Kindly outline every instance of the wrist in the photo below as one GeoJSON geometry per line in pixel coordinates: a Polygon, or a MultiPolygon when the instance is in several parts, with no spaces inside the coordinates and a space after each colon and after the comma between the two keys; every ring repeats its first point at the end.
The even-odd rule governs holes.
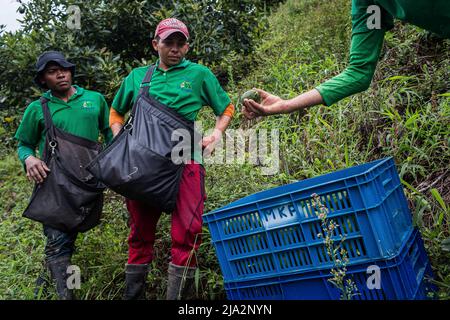
{"type": "Polygon", "coordinates": [[[35,157],[31,154],[25,156],[23,161],[25,164],[29,161],[33,159],[35,157]]]}
{"type": "Polygon", "coordinates": [[[114,135],[118,134],[122,128],[124,126],[121,123],[117,122],[115,123],[113,123],[110,127],[113,134],[114,135]]]}
{"type": "Polygon", "coordinates": [[[281,113],[287,114],[292,112],[294,109],[294,104],[293,99],[289,99],[287,100],[283,100],[281,106],[281,113]]]}
{"type": "Polygon", "coordinates": [[[215,128],[212,134],[216,139],[221,139],[222,135],[223,135],[223,131],[217,128],[215,128]]]}

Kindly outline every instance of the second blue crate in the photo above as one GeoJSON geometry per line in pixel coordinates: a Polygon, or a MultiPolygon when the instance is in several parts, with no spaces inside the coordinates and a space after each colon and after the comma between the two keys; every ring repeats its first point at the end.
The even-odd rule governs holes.
{"type": "MultiPolygon", "coordinates": [[[[430,298],[437,289],[431,282],[433,276],[430,264],[419,232],[415,230],[400,250],[399,255],[387,260],[375,260],[370,263],[360,264],[348,267],[346,279],[352,279],[358,289],[354,294],[352,300],[422,300],[430,298]]],[[[342,292],[335,287],[329,280],[332,276],[329,269],[311,272],[299,273],[257,280],[225,282],[225,289],[229,300],[340,300],[342,292]]]]}

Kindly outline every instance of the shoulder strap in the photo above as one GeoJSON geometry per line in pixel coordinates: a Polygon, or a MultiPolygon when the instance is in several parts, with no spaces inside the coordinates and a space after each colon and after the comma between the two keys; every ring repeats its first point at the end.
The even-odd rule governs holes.
{"type": "Polygon", "coordinates": [[[152,75],[153,75],[155,68],[156,70],[156,65],[151,65],[153,66],[150,66],[141,84],[139,94],[142,94],[147,96],[149,95],[149,91],[151,84],[152,75]]]}
{"type": "Polygon", "coordinates": [[[51,153],[53,156],[56,145],[56,141],[55,134],[53,130],[54,127],[50,111],[48,107],[48,99],[44,97],[41,97],[40,100],[43,113],[44,117],[45,126],[46,144],[44,150],[43,158],[45,159],[44,161],[48,163],[49,158],[51,153]],[[51,152],[50,154],[50,150],[51,148],[51,152]]]}
{"type": "MultiPolygon", "coordinates": [[[[143,95],[147,97],[149,97],[149,93],[152,76],[156,67],[155,63],[154,65],[150,66],[141,84],[138,96],[143,95]]],[[[136,109],[138,98],[137,98],[134,104],[129,118],[127,122],[131,122],[134,117],[136,109]]]]}
{"type": "Polygon", "coordinates": [[[53,123],[50,111],[48,107],[48,99],[44,97],[41,97],[40,100],[41,105],[44,117],[45,127],[46,131],[48,131],[53,125],[53,123]]]}

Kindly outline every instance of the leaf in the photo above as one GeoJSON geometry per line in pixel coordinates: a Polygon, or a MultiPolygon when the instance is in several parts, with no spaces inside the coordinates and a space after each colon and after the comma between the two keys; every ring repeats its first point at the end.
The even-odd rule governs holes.
{"type": "Polygon", "coordinates": [[[349,157],[348,148],[347,144],[345,144],[344,149],[344,155],[345,159],[346,167],[349,167],[350,166],[349,161],[349,157]]]}
{"type": "Polygon", "coordinates": [[[393,76],[388,78],[387,80],[393,81],[400,80],[409,80],[415,78],[412,76],[403,76],[397,75],[399,76],[393,76]]]}
{"type": "Polygon", "coordinates": [[[408,129],[410,125],[418,118],[419,118],[419,114],[415,114],[409,118],[405,123],[405,127],[408,127],[408,129]]]}
{"type": "Polygon", "coordinates": [[[403,184],[409,189],[413,192],[417,194],[420,194],[420,192],[411,185],[402,179],[401,178],[401,183],[403,184]]]}
{"type": "Polygon", "coordinates": [[[437,189],[433,188],[432,190],[431,188],[431,193],[435,199],[440,205],[442,209],[443,209],[445,213],[446,211],[447,213],[448,209],[444,201],[439,193],[437,189]]]}
{"type": "Polygon", "coordinates": [[[199,287],[200,275],[200,271],[198,267],[195,272],[195,284],[196,294],[198,298],[199,292],[199,287]]]}
{"type": "Polygon", "coordinates": [[[441,249],[446,252],[450,252],[450,238],[448,238],[444,240],[441,243],[441,249]]]}

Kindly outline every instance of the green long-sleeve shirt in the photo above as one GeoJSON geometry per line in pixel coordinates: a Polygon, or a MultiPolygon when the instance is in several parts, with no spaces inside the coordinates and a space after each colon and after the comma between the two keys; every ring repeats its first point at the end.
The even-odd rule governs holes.
{"type": "Polygon", "coordinates": [[[365,90],[370,86],[380,54],[385,32],[393,27],[393,19],[396,18],[416,25],[450,39],[450,0],[352,0],[352,31],[349,66],[339,75],[323,83],[316,88],[320,93],[326,105],[331,105],[348,96],[365,90]],[[381,18],[380,29],[369,29],[367,23],[368,19],[373,17],[374,11],[367,10],[371,5],[376,5],[380,8],[381,18]]]}
{"type": "MultiPolygon", "coordinates": [[[[49,100],[48,104],[54,125],[67,132],[93,141],[97,141],[101,132],[108,143],[112,138],[112,134],[109,125],[109,109],[106,101],[100,93],[75,86],[76,92],[66,102],[51,95],[49,90],[42,95],[49,100]]],[[[35,99],[26,109],[20,124],[16,132],[15,137],[18,141],[18,152],[19,158],[23,164],[25,159],[31,155],[35,157],[35,149],[39,146],[39,152],[42,156],[45,142],[45,127],[44,118],[40,101],[35,99]]]]}

